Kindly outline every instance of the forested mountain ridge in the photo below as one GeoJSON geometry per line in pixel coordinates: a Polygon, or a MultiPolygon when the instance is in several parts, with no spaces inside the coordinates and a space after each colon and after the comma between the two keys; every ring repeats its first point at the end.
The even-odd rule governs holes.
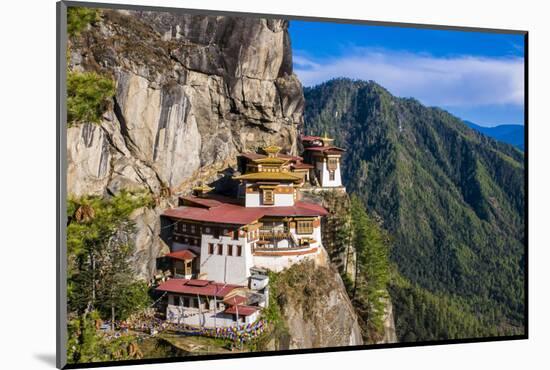
{"type": "MultiPolygon", "coordinates": [[[[483,328],[475,332],[477,336],[523,332],[524,292],[524,174],[523,153],[511,145],[498,142],[477,133],[465,125],[461,120],[438,108],[427,108],[414,99],[396,98],[376,83],[343,79],[335,79],[312,88],[305,88],[305,131],[309,134],[327,133],[335,138],[335,143],[347,149],[343,162],[343,177],[348,191],[359,195],[371,213],[379,215],[394,238],[391,258],[401,276],[430,293],[444,295],[483,323],[483,328]]],[[[410,322],[401,326],[401,340],[405,331],[418,332],[418,323],[410,322]]],[[[441,339],[445,334],[428,333],[411,339],[441,339]]],[[[398,322],[400,318],[400,302],[394,302],[398,322]]]]}
{"type": "Polygon", "coordinates": [[[525,143],[524,133],[525,127],[522,125],[513,124],[509,125],[500,125],[492,127],[487,127],[481,126],[469,121],[464,120],[464,123],[475,130],[496,140],[510,144],[515,146],[524,151],[524,141],[525,143]]]}

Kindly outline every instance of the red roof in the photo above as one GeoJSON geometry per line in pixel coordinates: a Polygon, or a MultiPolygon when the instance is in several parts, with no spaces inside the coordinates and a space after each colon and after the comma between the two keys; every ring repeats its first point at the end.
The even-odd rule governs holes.
{"type": "Polygon", "coordinates": [[[218,223],[241,225],[246,225],[254,222],[263,216],[263,211],[259,209],[261,207],[247,208],[243,206],[224,203],[215,207],[207,208],[189,207],[185,206],[166,210],[163,215],[168,217],[196,221],[218,223]]]}
{"type": "Polygon", "coordinates": [[[328,214],[327,210],[323,207],[319,205],[313,203],[309,203],[300,201],[296,201],[295,206],[279,207],[260,207],[264,212],[264,216],[305,216],[309,217],[318,216],[323,216],[328,214]]]}
{"type": "Polygon", "coordinates": [[[278,154],[277,156],[284,159],[288,159],[292,161],[299,161],[304,159],[300,156],[295,156],[284,154],[278,154]]]}
{"type": "Polygon", "coordinates": [[[308,147],[304,149],[308,151],[328,152],[333,152],[338,153],[345,152],[345,149],[340,148],[333,146],[315,146],[311,147],[308,147]]]}
{"type": "MultiPolygon", "coordinates": [[[[209,208],[192,207],[188,206],[179,207],[166,210],[163,214],[164,216],[179,219],[206,222],[239,225],[247,225],[265,216],[304,216],[308,217],[321,216],[328,214],[325,208],[317,204],[297,201],[294,206],[253,207],[246,207],[240,204],[226,203],[219,198],[210,204],[209,208]]],[[[196,197],[185,197],[184,199],[191,199],[196,197]]],[[[195,198],[203,200],[206,198],[195,198]]]]}
{"type": "Polygon", "coordinates": [[[212,199],[195,197],[187,196],[183,197],[180,198],[182,199],[188,203],[192,203],[191,206],[196,206],[208,208],[219,205],[220,202],[216,200],[212,199]]]}
{"type": "Polygon", "coordinates": [[[307,169],[314,168],[314,166],[309,164],[303,163],[294,163],[296,164],[292,164],[291,167],[297,169],[307,169]]]}
{"type": "Polygon", "coordinates": [[[210,283],[211,282],[207,280],[195,279],[191,279],[185,284],[189,286],[203,287],[208,286],[210,283]]]}
{"type": "Polygon", "coordinates": [[[238,199],[227,197],[222,195],[214,194],[207,194],[206,197],[186,196],[181,197],[182,200],[184,200],[184,205],[197,206],[201,206],[206,208],[210,208],[218,206],[224,204],[224,203],[235,204],[239,205],[240,203],[238,199]]]}
{"type": "Polygon", "coordinates": [[[242,304],[247,302],[247,297],[239,295],[232,296],[234,297],[224,299],[223,302],[230,305],[242,305],[242,304]]]}
{"type": "Polygon", "coordinates": [[[165,257],[167,257],[175,259],[182,260],[186,261],[191,260],[197,256],[194,253],[189,250],[179,250],[181,251],[172,252],[165,255],[165,257]]]}
{"type": "Polygon", "coordinates": [[[225,313],[232,314],[237,314],[237,312],[239,316],[249,316],[259,310],[259,308],[260,307],[239,305],[240,306],[231,306],[224,311],[225,313]]]}
{"type": "Polygon", "coordinates": [[[241,286],[215,282],[206,280],[186,279],[170,279],[160,284],[155,290],[173,293],[184,294],[210,296],[215,296],[222,299],[232,291],[238,288],[244,288],[241,286]]]}

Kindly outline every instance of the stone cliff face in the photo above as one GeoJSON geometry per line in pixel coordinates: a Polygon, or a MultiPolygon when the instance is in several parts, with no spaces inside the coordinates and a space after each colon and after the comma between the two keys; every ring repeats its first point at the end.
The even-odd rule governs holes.
{"type": "Polygon", "coordinates": [[[327,281],[333,284],[320,300],[312,301],[309,309],[305,310],[303,306],[295,305],[291,300],[285,307],[284,314],[289,330],[290,337],[289,344],[289,349],[315,348],[362,345],[363,341],[360,327],[354,310],[348,297],[340,276],[336,271],[325,271],[317,273],[326,275],[327,281]]]}
{"type": "Polygon", "coordinates": [[[277,304],[280,308],[281,314],[286,327],[284,331],[276,331],[267,347],[270,350],[277,350],[307,348],[316,348],[359,345],[363,344],[362,334],[355,311],[347,295],[346,290],[339,274],[330,264],[326,255],[321,256],[324,262],[306,262],[292,266],[278,275],[275,282],[271,286],[274,291],[271,297],[276,301],[269,304],[277,304]]]}
{"type": "Polygon", "coordinates": [[[393,304],[389,298],[385,300],[384,328],[384,337],[376,344],[381,344],[396,343],[398,342],[395,324],[395,319],[393,311],[393,304]]]}
{"type": "Polygon", "coordinates": [[[147,188],[156,193],[169,188],[174,191],[187,190],[190,182],[213,180],[216,172],[233,164],[236,153],[269,144],[278,144],[291,153],[296,153],[297,125],[302,123],[303,97],[301,85],[292,71],[291,53],[286,21],[244,18],[191,16],[166,13],[109,11],[104,10],[99,21],[81,35],[70,40],[69,68],[74,71],[93,71],[112,76],[116,84],[116,94],[111,108],[105,113],[100,125],[83,124],[68,128],[68,192],[73,195],[113,193],[122,188],[147,188]]]}

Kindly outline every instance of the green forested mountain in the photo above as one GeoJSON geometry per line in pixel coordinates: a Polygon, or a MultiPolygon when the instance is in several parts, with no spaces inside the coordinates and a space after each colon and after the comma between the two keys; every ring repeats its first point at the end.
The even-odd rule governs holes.
{"type": "Polygon", "coordinates": [[[438,108],[427,108],[414,99],[396,98],[376,83],[336,79],[306,90],[305,132],[309,134],[327,133],[335,138],[335,143],[347,149],[343,162],[343,175],[348,191],[360,196],[368,211],[384,219],[384,225],[393,235],[391,258],[397,269],[390,291],[395,306],[400,340],[422,340],[523,333],[524,291],[524,154],[513,146],[492,140],[467,127],[461,120],[438,108]],[[462,329],[464,320],[472,323],[468,330],[462,329]],[[445,332],[445,325],[454,328],[445,332]]]}

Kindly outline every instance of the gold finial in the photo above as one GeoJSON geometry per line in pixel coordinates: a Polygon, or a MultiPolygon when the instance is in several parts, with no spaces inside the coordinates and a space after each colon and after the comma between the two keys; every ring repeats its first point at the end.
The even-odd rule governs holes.
{"type": "Polygon", "coordinates": [[[193,193],[195,196],[199,196],[199,197],[204,195],[214,189],[212,188],[207,185],[202,184],[193,188],[193,193]]]}
{"type": "Polygon", "coordinates": [[[327,146],[328,145],[335,140],[329,137],[328,136],[326,131],[325,129],[323,137],[321,139],[322,143],[323,141],[323,146],[327,146]]]}
{"type": "Polygon", "coordinates": [[[276,157],[279,152],[280,152],[281,148],[281,147],[273,145],[265,147],[264,146],[263,150],[268,156],[269,157],[276,157]]]}

